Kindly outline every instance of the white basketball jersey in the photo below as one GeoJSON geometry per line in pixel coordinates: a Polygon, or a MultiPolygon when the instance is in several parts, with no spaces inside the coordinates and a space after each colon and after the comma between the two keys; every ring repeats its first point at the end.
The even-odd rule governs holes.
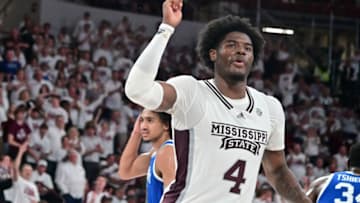
{"type": "Polygon", "coordinates": [[[167,81],[174,86],[177,93],[177,100],[173,108],[169,111],[173,116],[173,124],[176,130],[174,137],[176,153],[178,163],[176,181],[164,195],[163,202],[202,203],[207,202],[218,203],[237,202],[250,203],[253,199],[258,173],[264,150],[282,150],[284,146],[284,114],[280,103],[275,99],[265,95],[247,86],[247,95],[243,102],[236,103],[222,95],[215,86],[212,80],[206,81],[199,81],[189,76],[182,76],[167,81]]]}

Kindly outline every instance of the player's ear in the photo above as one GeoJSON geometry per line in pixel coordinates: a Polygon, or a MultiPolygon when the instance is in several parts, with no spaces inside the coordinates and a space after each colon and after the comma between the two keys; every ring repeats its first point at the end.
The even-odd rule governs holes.
{"type": "Polygon", "coordinates": [[[209,52],[209,56],[211,61],[214,62],[216,60],[217,56],[217,54],[216,49],[210,49],[209,52]]]}
{"type": "Polygon", "coordinates": [[[165,125],[163,125],[165,130],[168,131],[170,129],[169,125],[163,124],[165,125]]]}

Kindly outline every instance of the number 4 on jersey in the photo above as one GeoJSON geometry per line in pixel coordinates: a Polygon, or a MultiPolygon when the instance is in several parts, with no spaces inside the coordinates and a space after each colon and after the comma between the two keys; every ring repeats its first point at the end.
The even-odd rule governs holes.
{"type": "Polygon", "coordinates": [[[238,194],[240,194],[240,184],[245,182],[244,173],[246,162],[241,160],[239,160],[229,168],[225,173],[223,178],[226,180],[233,181],[235,182],[235,184],[230,190],[230,192],[238,194]],[[233,175],[236,170],[238,169],[237,175],[233,175]]]}

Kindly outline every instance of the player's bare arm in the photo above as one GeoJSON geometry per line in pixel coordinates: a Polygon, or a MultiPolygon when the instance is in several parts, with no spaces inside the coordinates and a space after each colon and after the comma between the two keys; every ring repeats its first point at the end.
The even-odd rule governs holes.
{"type": "Polygon", "coordinates": [[[298,182],[295,177],[289,169],[286,164],[285,156],[283,151],[272,151],[266,150],[264,153],[263,160],[262,164],[267,178],[279,194],[287,200],[296,203],[311,203],[311,201],[305,194],[302,190],[298,182]]]}
{"type": "Polygon", "coordinates": [[[138,152],[141,142],[142,139],[140,131],[140,121],[139,117],[138,117],[134,125],[134,127],[130,137],[127,143],[120,159],[119,168],[119,174],[120,178],[126,180],[131,179],[137,177],[145,176],[147,174],[147,170],[150,162],[151,154],[151,153],[138,154],[138,152]]]}
{"type": "Polygon", "coordinates": [[[176,172],[176,167],[174,147],[169,145],[169,146],[162,147],[157,153],[156,162],[156,171],[160,176],[163,180],[164,186],[165,189],[175,178],[176,172]]]}
{"type": "Polygon", "coordinates": [[[324,183],[328,180],[329,176],[324,176],[317,179],[313,182],[310,185],[308,191],[306,191],[306,195],[311,199],[313,203],[316,203],[318,196],[322,187],[324,183]]]}

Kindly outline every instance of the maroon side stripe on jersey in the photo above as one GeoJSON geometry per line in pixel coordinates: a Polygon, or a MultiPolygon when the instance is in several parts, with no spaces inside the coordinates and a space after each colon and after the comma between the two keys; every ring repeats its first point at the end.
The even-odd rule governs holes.
{"type": "Polygon", "coordinates": [[[188,171],[189,151],[189,130],[179,131],[175,130],[174,142],[175,144],[177,163],[176,181],[171,185],[169,190],[165,193],[163,199],[163,203],[173,203],[177,201],[183,189],[185,188],[187,175],[188,171]]]}

